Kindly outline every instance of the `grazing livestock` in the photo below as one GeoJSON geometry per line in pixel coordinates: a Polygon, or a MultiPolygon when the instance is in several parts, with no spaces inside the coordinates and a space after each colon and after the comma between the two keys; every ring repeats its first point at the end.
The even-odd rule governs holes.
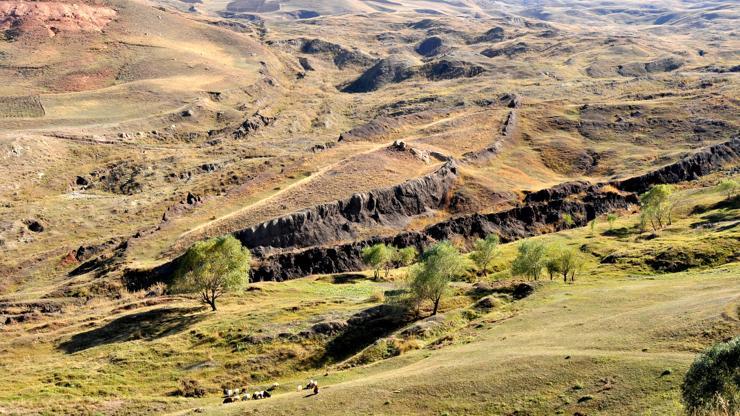
{"type": "Polygon", "coordinates": [[[305,389],[308,390],[314,389],[314,388],[318,386],[318,382],[314,380],[312,378],[306,386],[305,389]]]}
{"type": "Polygon", "coordinates": [[[278,388],[279,386],[279,384],[278,383],[274,383],[266,390],[268,391],[272,391],[278,388]]]}

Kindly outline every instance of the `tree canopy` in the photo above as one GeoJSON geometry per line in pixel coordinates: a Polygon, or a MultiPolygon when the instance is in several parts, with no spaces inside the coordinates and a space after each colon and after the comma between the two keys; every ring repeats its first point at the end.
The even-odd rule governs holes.
{"type": "Polygon", "coordinates": [[[380,276],[380,271],[385,268],[387,269],[394,259],[395,249],[381,243],[363,248],[361,254],[364,263],[373,268],[374,274],[374,279],[378,280],[380,276]]]}
{"type": "Polygon", "coordinates": [[[409,276],[409,289],[417,301],[430,300],[433,304],[433,310],[432,315],[436,315],[439,307],[440,300],[447,290],[449,282],[466,274],[471,262],[466,257],[462,256],[457,248],[448,241],[444,241],[436,244],[423,253],[420,263],[411,269],[409,276]]]}
{"type": "Polygon", "coordinates": [[[571,282],[575,281],[576,274],[582,267],[583,260],[579,252],[574,248],[562,245],[558,245],[551,249],[546,263],[546,267],[552,279],[554,273],[560,274],[563,278],[564,282],[567,282],[570,276],[571,282]]]}
{"type": "Polygon", "coordinates": [[[736,180],[732,179],[726,179],[721,181],[718,185],[718,190],[726,195],[728,199],[733,197],[740,187],[740,183],[736,180]]]}
{"type": "Polygon", "coordinates": [[[249,272],[250,252],[235,238],[231,235],[224,237],[218,237],[195,243],[186,253],[181,261],[172,286],[173,291],[179,293],[199,293],[202,302],[211,306],[212,310],[216,311],[216,300],[225,293],[243,289],[249,281],[249,272]]]}
{"type": "Polygon", "coordinates": [[[674,205],[671,200],[673,192],[673,186],[661,184],[654,186],[640,197],[641,209],[641,217],[644,224],[650,223],[654,231],[658,231],[671,223],[672,218],[671,216],[674,205]]]}
{"type": "Polygon", "coordinates": [[[546,262],[546,248],[544,243],[537,241],[525,240],[518,245],[518,254],[512,264],[512,274],[525,276],[532,280],[537,280],[539,277],[546,262]]]}
{"type": "Polygon", "coordinates": [[[408,247],[399,249],[394,246],[381,243],[363,248],[361,254],[364,263],[373,268],[374,274],[374,279],[379,279],[381,270],[384,270],[384,277],[387,278],[392,267],[403,267],[411,265],[415,261],[418,253],[415,247],[408,247]]]}
{"type": "Polygon", "coordinates": [[[499,237],[495,234],[489,234],[483,239],[478,239],[474,244],[474,249],[470,256],[473,261],[484,276],[488,275],[488,271],[498,254],[499,237]]]}

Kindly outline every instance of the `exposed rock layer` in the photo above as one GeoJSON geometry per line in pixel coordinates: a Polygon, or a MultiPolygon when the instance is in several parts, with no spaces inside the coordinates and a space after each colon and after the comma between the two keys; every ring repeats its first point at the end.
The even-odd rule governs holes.
{"type": "MultiPolygon", "coordinates": [[[[650,173],[621,181],[605,184],[621,188],[622,192],[609,191],[603,185],[594,185],[587,182],[570,182],[527,194],[522,205],[500,213],[464,215],[428,227],[421,232],[405,232],[392,237],[378,237],[331,247],[319,246],[260,258],[260,264],[252,270],[252,280],[282,280],[317,274],[341,273],[365,268],[361,261],[361,251],[363,247],[382,242],[400,247],[414,246],[421,250],[434,241],[453,238],[458,235],[466,238],[480,238],[490,233],[497,233],[503,241],[511,241],[538,234],[582,226],[595,217],[607,212],[630,207],[639,202],[636,193],[642,192],[659,183],[673,183],[691,180],[740,162],[740,137],[709,147],[650,173]],[[569,214],[575,223],[568,225],[563,219],[563,214],[569,214]]],[[[417,188],[419,182],[411,181],[390,189],[377,191],[387,203],[370,205],[359,196],[354,203],[348,204],[352,199],[327,205],[332,207],[329,211],[316,207],[316,212],[343,212],[340,208],[354,207],[348,211],[353,215],[341,216],[348,224],[352,219],[376,220],[375,214],[379,208],[389,219],[396,215],[395,210],[384,213],[402,201],[416,201],[405,205],[411,212],[422,212],[423,201],[407,193],[417,188]],[[394,197],[397,191],[402,196],[401,200],[394,197]],[[418,183],[404,189],[405,184],[418,183]]],[[[151,270],[126,271],[124,279],[129,291],[144,288],[158,281],[170,280],[178,264],[179,258],[151,270]]],[[[308,228],[310,224],[330,227],[330,223],[320,216],[312,218],[314,222],[283,220],[276,242],[299,241],[304,244],[299,236],[307,234],[317,236],[329,231],[316,234],[308,228]],[[292,231],[286,226],[298,224],[299,228],[292,231]]],[[[271,236],[250,232],[245,235],[254,238],[251,247],[260,239],[270,240],[271,236]]],[[[265,227],[278,227],[273,222],[262,225],[265,227]]],[[[454,171],[441,175],[454,177],[454,171]]],[[[260,250],[254,252],[260,257],[260,250]]]]}
{"type": "Polygon", "coordinates": [[[235,233],[236,237],[248,248],[253,249],[260,247],[286,248],[291,247],[305,247],[324,244],[339,240],[356,238],[355,227],[366,225],[402,225],[412,217],[434,209],[443,208],[457,175],[457,169],[453,162],[448,162],[431,174],[392,187],[354,195],[350,198],[321,205],[278,218],[235,233]]]}
{"type": "Polygon", "coordinates": [[[702,176],[722,168],[727,165],[740,161],[740,137],[735,137],[729,141],[710,146],[690,155],[675,163],[665,166],[647,174],[612,183],[618,188],[626,191],[642,193],[646,191],[652,186],[658,184],[667,184],[696,179],[702,176]]]}

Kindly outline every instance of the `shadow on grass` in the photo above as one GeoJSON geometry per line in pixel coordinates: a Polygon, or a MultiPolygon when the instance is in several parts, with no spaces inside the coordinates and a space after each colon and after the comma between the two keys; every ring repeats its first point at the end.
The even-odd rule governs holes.
{"type": "Polygon", "coordinates": [[[58,348],[67,353],[77,352],[101,345],[138,340],[152,340],[182,332],[190,326],[204,319],[206,315],[193,313],[203,310],[202,306],[193,308],[163,308],[127,315],[116,319],[101,327],[89,331],[76,334],[69,340],[60,344],[58,348]]]}
{"type": "Polygon", "coordinates": [[[692,215],[702,214],[708,211],[722,209],[740,209],[740,195],[736,195],[731,198],[727,198],[718,202],[714,204],[708,205],[699,205],[695,206],[691,212],[692,215]]]}
{"type": "Polygon", "coordinates": [[[328,343],[324,354],[317,359],[316,365],[323,365],[329,362],[335,362],[343,360],[357,353],[377,340],[386,336],[398,329],[413,321],[415,317],[406,308],[401,306],[382,304],[359,312],[351,317],[347,322],[347,328],[328,343]]]}
{"type": "Polygon", "coordinates": [[[620,238],[625,238],[631,235],[632,233],[640,231],[634,228],[621,227],[619,228],[615,228],[607,230],[601,233],[603,237],[604,236],[620,238]]]}
{"type": "Polygon", "coordinates": [[[359,280],[365,280],[367,279],[365,275],[357,273],[343,273],[339,274],[335,274],[331,276],[332,282],[336,284],[341,284],[354,283],[359,280]]]}

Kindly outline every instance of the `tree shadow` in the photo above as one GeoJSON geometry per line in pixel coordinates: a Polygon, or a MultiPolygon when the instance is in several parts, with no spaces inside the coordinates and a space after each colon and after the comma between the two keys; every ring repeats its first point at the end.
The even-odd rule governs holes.
{"type": "Polygon", "coordinates": [[[359,280],[365,280],[367,279],[365,275],[357,273],[343,273],[339,274],[335,274],[331,276],[332,282],[336,284],[341,284],[354,283],[359,280]]]}
{"type": "Polygon", "coordinates": [[[692,209],[691,214],[694,215],[702,214],[708,211],[722,209],[740,209],[740,195],[736,195],[731,198],[727,198],[713,204],[707,205],[697,205],[692,209]]]}
{"type": "Polygon", "coordinates": [[[620,238],[626,238],[635,231],[637,231],[636,229],[632,229],[625,227],[620,227],[618,228],[613,228],[605,231],[601,233],[603,237],[604,236],[620,238]]]}
{"type": "Polygon", "coordinates": [[[359,312],[352,316],[347,322],[347,328],[328,343],[324,353],[318,360],[317,364],[323,365],[328,362],[336,362],[346,359],[360,351],[374,342],[413,321],[415,317],[404,306],[382,304],[359,312]]]}
{"type": "Polygon", "coordinates": [[[69,354],[102,345],[137,340],[153,340],[182,332],[190,326],[204,319],[206,315],[194,313],[204,310],[201,306],[190,308],[162,308],[126,315],[110,322],[101,327],[74,335],[67,341],[60,344],[57,348],[69,354]]]}

